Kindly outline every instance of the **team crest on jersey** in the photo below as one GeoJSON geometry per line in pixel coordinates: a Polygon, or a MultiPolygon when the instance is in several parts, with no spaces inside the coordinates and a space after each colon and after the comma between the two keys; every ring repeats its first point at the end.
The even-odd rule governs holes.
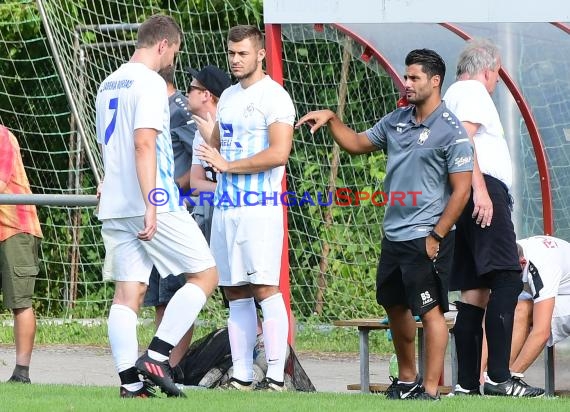
{"type": "Polygon", "coordinates": [[[223,131],[223,137],[233,137],[233,126],[232,124],[220,122],[220,126],[223,131]]]}
{"type": "Polygon", "coordinates": [[[421,145],[423,145],[428,138],[431,132],[432,131],[428,128],[424,128],[422,132],[420,134],[417,143],[421,145]]]}
{"type": "Polygon", "coordinates": [[[253,101],[246,106],[246,107],[243,114],[244,118],[246,118],[252,115],[255,109],[253,101]]]}

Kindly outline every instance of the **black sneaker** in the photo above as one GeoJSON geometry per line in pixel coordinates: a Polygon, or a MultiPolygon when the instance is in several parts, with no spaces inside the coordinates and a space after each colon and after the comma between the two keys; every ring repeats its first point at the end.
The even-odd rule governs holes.
{"type": "Polygon", "coordinates": [[[186,397],[184,393],[177,387],[173,379],[173,372],[171,367],[170,367],[168,359],[162,362],[152,359],[146,351],[136,362],[135,366],[139,372],[144,378],[149,380],[160,388],[165,393],[169,396],[180,397],[186,397]]]}
{"type": "Polygon", "coordinates": [[[31,384],[31,381],[29,377],[25,377],[18,375],[12,375],[7,382],[10,383],[16,383],[31,384]]]}
{"type": "Polygon", "coordinates": [[[255,391],[281,392],[283,392],[287,390],[284,384],[284,382],[279,382],[267,377],[266,377],[256,384],[255,391]]]}
{"type": "Polygon", "coordinates": [[[120,398],[152,398],[156,396],[154,389],[149,383],[145,381],[140,389],[136,391],[130,391],[122,386],[120,388],[120,398]]]}
{"type": "Polygon", "coordinates": [[[456,384],[453,391],[450,395],[451,396],[480,396],[481,394],[479,388],[475,389],[466,389],[461,386],[462,385],[456,384]]]}
{"type": "Polygon", "coordinates": [[[483,391],[484,395],[497,396],[527,397],[542,397],[544,394],[544,389],[530,386],[519,377],[513,376],[503,383],[496,383],[487,378],[484,384],[483,391]]]}
{"type": "Polygon", "coordinates": [[[414,383],[410,384],[405,384],[400,382],[397,377],[390,376],[390,379],[392,382],[385,392],[386,398],[391,399],[406,399],[418,395],[424,391],[422,384],[422,378],[418,375],[414,383]]]}

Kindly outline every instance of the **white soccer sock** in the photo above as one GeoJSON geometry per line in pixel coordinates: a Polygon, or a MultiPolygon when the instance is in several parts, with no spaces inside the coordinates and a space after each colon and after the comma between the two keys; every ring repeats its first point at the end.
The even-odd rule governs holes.
{"type": "Polygon", "coordinates": [[[120,385],[122,386],[129,391],[134,392],[135,392],[142,388],[143,386],[143,382],[135,382],[137,383],[125,384],[120,385]]]}
{"type": "Polygon", "coordinates": [[[279,382],[284,382],[284,370],[288,345],[287,341],[289,328],[287,313],[283,298],[280,292],[260,302],[263,313],[264,322],[263,323],[263,334],[268,368],[266,376],[267,377],[279,382]]]}
{"type": "Polygon", "coordinates": [[[137,315],[132,309],[125,305],[113,304],[110,309],[108,320],[108,336],[117,372],[121,372],[134,366],[138,356],[137,325],[137,315]]]}
{"type": "Polygon", "coordinates": [[[249,382],[253,381],[253,351],[255,346],[257,334],[257,318],[254,298],[247,298],[234,300],[229,302],[229,307],[228,332],[231,350],[233,367],[233,377],[244,382],[249,382]]]}
{"type": "Polygon", "coordinates": [[[198,286],[192,283],[187,283],[177,291],[167,305],[165,310],[164,315],[155,335],[158,338],[174,346],[178,343],[195,321],[200,311],[206,302],[207,297],[203,290],[198,286]]]}

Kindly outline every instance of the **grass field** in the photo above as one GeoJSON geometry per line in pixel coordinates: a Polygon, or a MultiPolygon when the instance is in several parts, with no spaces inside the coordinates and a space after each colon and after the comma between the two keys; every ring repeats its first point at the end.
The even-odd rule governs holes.
{"type": "Polygon", "coordinates": [[[188,399],[167,398],[153,399],[119,399],[117,388],[61,385],[26,385],[0,384],[0,410],[13,412],[22,411],[60,412],[65,411],[104,411],[139,412],[180,411],[256,411],[271,412],[278,411],[311,412],[348,411],[352,412],[378,410],[420,412],[435,410],[442,411],[478,412],[483,411],[542,411],[547,412],[568,410],[570,403],[568,399],[545,398],[541,399],[471,398],[443,398],[440,402],[418,401],[389,401],[378,395],[319,393],[241,393],[212,390],[187,391],[188,399]]]}
{"type": "MultiPolygon", "coordinates": [[[[119,399],[117,387],[76,386],[72,385],[16,385],[0,383],[0,411],[39,411],[43,412],[62,411],[137,411],[212,411],[261,411],[265,412],[282,411],[309,411],[313,412],[348,411],[352,412],[378,410],[421,412],[434,410],[443,411],[479,412],[484,411],[562,411],[570,409],[570,398],[521,399],[482,398],[444,398],[439,402],[401,401],[387,401],[382,395],[350,393],[241,393],[212,390],[187,391],[188,399],[167,399],[161,395],[161,399],[119,399]]],[[[62,325],[39,324],[36,343],[40,345],[94,345],[108,347],[106,325],[87,326],[77,322],[69,322],[62,325]]],[[[325,352],[358,352],[357,331],[349,328],[328,329],[313,325],[306,325],[297,332],[297,350],[325,352]]],[[[392,344],[386,338],[384,333],[371,334],[371,352],[382,354],[393,352],[392,344]]],[[[143,345],[151,339],[154,330],[152,325],[140,325],[139,330],[139,342],[143,345]]],[[[13,342],[12,327],[5,325],[0,327],[0,343],[13,342]]],[[[206,333],[210,328],[198,328],[197,336],[206,333]]]]}

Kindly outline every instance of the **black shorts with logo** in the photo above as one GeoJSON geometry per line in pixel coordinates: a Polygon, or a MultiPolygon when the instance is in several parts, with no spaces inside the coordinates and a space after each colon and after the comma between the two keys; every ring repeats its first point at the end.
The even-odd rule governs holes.
{"type": "Polygon", "coordinates": [[[451,231],[440,244],[440,249],[436,259],[432,260],[427,256],[426,247],[426,237],[405,241],[395,242],[384,238],[382,242],[382,250],[377,270],[376,291],[377,302],[386,308],[399,305],[409,306],[413,315],[421,315],[439,305],[445,313],[449,310],[448,293],[448,285],[454,249],[455,237],[454,231],[451,231]]]}

